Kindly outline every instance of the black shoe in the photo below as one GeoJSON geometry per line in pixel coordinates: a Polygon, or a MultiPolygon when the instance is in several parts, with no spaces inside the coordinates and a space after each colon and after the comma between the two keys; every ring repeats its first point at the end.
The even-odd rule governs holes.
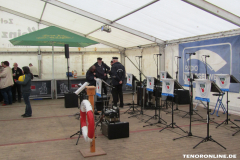
{"type": "Polygon", "coordinates": [[[22,116],[24,118],[31,117],[31,115],[26,115],[26,114],[22,116]]]}
{"type": "Polygon", "coordinates": [[[118,106],[121,108],[123,108],[123,106],[118,106]]]}
{"type": "Polygon", "coordinates": [[[17,100],[13,100],[12,103],[15,103],[16,101],[17,100]]]}
{"type": "Polygon", "coordinates": [[[20,116],[22,116],[22,117],[26,115],[24,114],[20,116]]]}
{"type": "Polygon", "coordinates": [[[18,100],[19,103],[21,103],[21,100],[18,100]]]}

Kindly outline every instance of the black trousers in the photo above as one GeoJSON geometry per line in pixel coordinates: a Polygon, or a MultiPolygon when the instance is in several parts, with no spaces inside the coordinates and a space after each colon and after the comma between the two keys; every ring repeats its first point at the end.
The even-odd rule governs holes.
{"type": "Polygon", "coordinates": [[[122,84],[117,85],[113,86],[115,88],[112,88],[113,100],[114,106],[117,106],[118,98],[119,96],[120,102],[120,107],[123,107],[123,95],[122,88],[122,84]]]}
{"type": "Polygon", "coordinates": [[[102,88],[105,95],[107,95],[107,88],[105,84],[105,83],[102,82],[102,88]]]}
{"type": "Polygon", "coordinates": [[[12,87],[12,97],[13,101],[16,101],[16,91],[17,89],[18,97],[18,101],[21,101],[21,85],[20,85],[16,83],[14,83],[14,85],[12,87]]]}

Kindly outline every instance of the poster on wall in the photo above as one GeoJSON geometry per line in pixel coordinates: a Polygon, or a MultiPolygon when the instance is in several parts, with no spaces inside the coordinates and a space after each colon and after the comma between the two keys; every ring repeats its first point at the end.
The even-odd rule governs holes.
{"type": "MultiPolygon", "coordinates": [[[[179,81],[181,85],[184,85],[184,72],[188,72],[190,67],[191,72],[196,74],[199,79],[206,79],[206,65],[207,67],[207,72],[211,81],[215,80],[215,74],[227,74],[234,75],[240,81],[240,69],[239,71],[240,65],[239,59],[240,41],[240,36],[233,36],[231,37],[220,38],[207,40],[179,44],[179,56],[183,57],[179,62],[179,81]],[[191,57],[186,53],[196,53],[195,55],[191,55],[191,57]],[[207,62],[205,66],[205,58],[207,62]],[[190,60],[191,59],[191,67],[190,64],[190,60]]],[[[231,92],[239,92],[240,85],[232,83],[229,90],[231,92]]]]}
{"type": "Polygon", "coordinates": [[[32,81],[31,84],[31,93],[30,98],[35,98],[39,97],[46,98],[50,98],[52,96],[51,91],[52,90],[51,85],[51,80],[45,80],[47,81],[41,80],[43,81],[32,81]]]}

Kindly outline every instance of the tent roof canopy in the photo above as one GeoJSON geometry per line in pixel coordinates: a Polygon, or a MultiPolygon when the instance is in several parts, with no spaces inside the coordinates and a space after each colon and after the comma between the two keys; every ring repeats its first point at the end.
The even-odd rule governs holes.
{"type": "Polygon", "coordinates": [[[164,44],[167,42],[185,38],[205,35],[232,30],[239,30],[240,22],[240,12],[239,8],[240,4],[239,0],[159,0],[86,0],[20,0],[7,0],[9,1],[0,0],[0,10],[13,14],[47,25],[54,25],[70,31],[98,42],[115,48],[121,49],[152,44],[164,44]],[[112,31],[108,33],[100,30],[103,25],[109,25],[112,31]]]}

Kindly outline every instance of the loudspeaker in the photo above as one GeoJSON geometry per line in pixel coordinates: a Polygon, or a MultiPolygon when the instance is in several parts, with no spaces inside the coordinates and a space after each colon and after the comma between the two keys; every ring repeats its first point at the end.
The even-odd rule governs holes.
{"type": "Polygon", "coordinates": [[[174,102],[178,104],[190,104],[190,97],[189,90],[176,90],[176,92],[174,92],[178,95],[176,96],[174,96],[174,102]]]}
{"type": "Polygon", "coordinates": [[[69,108],[78,107],[78,95],[77,95],[74,93],[65,93],[65,99],[64,97],[65,104],[65,108],[69,108]]]}
{"type": "Polygon", "coordinates": [[[129,137],[129,122],[123,122],[109,123],[103,122],[102,125],[102,134],[109,138],[110,139],[126,138],[129,137]]]}
{"type": "Polygon", "coordinates": [[[67,44],[64,45],[65,49],[65,58],[69,58],[69,45],[67,44]]]}

